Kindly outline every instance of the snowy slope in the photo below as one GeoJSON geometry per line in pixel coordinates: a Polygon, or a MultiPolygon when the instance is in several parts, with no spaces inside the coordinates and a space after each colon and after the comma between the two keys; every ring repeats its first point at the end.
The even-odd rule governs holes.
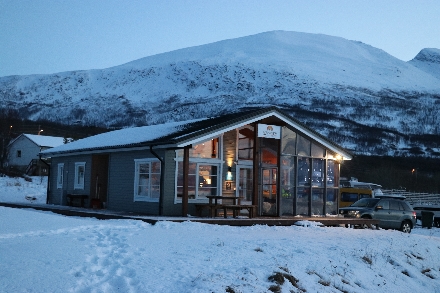
{"type": "Polygon", "coordinates": [[[427,48],[422,50],[416,56],[416,57],[408,62],[409,63],[414,66],[426,72],[439,79],[440,79],[440,49],[431,48],[427,48]]]}
{"type": "MultiPolygon", "coordinates": [[[[0,78],[0,105],[16,109],[21,117],[35,120],[44,119],[70,124],[80,122],[87,125],[122,126],[139,126],[207,117],[248,107],[277,105],[303,121],[318,131],[357,153],[374,154],[404,154],[416,145],[425,155],[435,155],[440,152],[437,145],[430,145],[416,135],[440,135],[440,105],[436,102],[440,97],[440,84],[438,76],[413,62],[404,62],[378,49],[360,42],[325,35],[280,31],[273,31],[174,51],[144,58],[107,69],[97,70],[65,72],[47,75],[13,76],[0,78]]],[[[423,66],[437,66],[434,60],[426,59],[423,66]]]]}

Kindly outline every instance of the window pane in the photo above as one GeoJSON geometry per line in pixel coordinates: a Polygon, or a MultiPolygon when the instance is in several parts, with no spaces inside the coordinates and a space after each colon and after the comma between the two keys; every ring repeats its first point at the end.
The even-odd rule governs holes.
{"type": "Polygon", "coordinates": [[[299,215],[308,215],[308,210],[309,210],[308,206],[309,200],[309,194],[310,188],[299,187],[298,189],[297,187],[297,209],[296,213],[299,215]]]}
{"type": "Polygon", "coordinates": [[[138,191],[137,195],[142,196],[148,196],[149,194],[148,185],[142,185],[138,186],[138,191]]]}
{"type": "Polygon", "coordinates": [[[312,215],[324,215],[324,189],[322,188],[313,188],[312,191],[312,215]]]}
{"type": "Polygon", "coordinates": [[[326,214],[335,215],[337,214],[337,200],[338,190],[336,189],[329,189],[327,190],[326,207],[326,214]]]}
{"type": "Polygon", "coordinates": [[[239,129],[238,134],[238,159],[241,160],[252,160],[253,158],[254,135],[254,128],[248,125],[243,128],[239,129]]]}
{"type": "Polygon", "coordinates": [[[200,165],[199,168],[199,180],[198,197],[205,197],[208,195],[217,195],[217,183],[218,167],[213,165],[200,165]]]}
{"type": "Polygon", "coordinates": [[[281,148],[282,154],[296,155],[296,142],[297,134],[288,128],[283,126],[282,133],[281,148]]]}
{"type": "Polygon", "coordinates": [[[151,185],[155,185],[159,186],[160,184],[160,174],[151,174],[151,185]]]}
{"type": "Polygon", "coordinates": [[[313,157],[320,158],[324,158],[325,156],[325,152],[323,148],[317,145],[313,144],[311,146],[311,156],[313,157]]]}
{"type": "Polygon", "coordinates": [[[338,175],[334,173],[339,171],[335,170],[336,166],[333,160],[327,160],[327,187],[337,187],[336,184],[335,175],[338,175]]]}
{"type": "Polygon", "coordinates": [[[142,174],[149,173],[149,164],[147,163],[141,163],[143,164],[139,164],[139,173],[142,174]]]}
{"type": "MultiPolygon", "coordinates": [[[[199,144],[195,145],[190,149],[189,150],[189,157],[192,158],[218,158],[219,156],[219,138],[215,138],[210,140],[209,140],[199,144]]],[[[176,156],[180,158],[184,157],[184,150],[180,149],[176,151],[176,156]]]]}
{"type": "Polygon", "coordinates": [[[215,138],[193,146],[189,151],[189,156],[192,158],[218,158],[218,143],[219,139],[215,138]]]}
{"type": "Polygon", "coordinates": [[[149,174],[140,174],[139,177],[139,185],[147,185],[149,181],[149,174]]]}
{"type": "Polygon", "coordinates": [[[299,135],[297,137],[297,149],[298,155],[303,156],[310,156],[310,154],[311,142],[307,139],[299,135]]]}
{"type": "Polygon", "coordinates": [[[156,185],[158,186],[155,185],[151,187],[151,198],[159,198],[160,196],[160,186],[156,185]]]}
{"type": "Polygon", "coordinates": [[[151,165],[151,170],[152,168],[151,172],[153,173],[160,174],[160,170],[161,166],[160,160],[159,162],[152,162],[151,165]]]}
{"type": "Polygon", "coordinates": [[[295,181],[295,170],[294,161],[295,163],[294,157],[286,156],[282,156],[281,159],[281,170],[282,170],[281,174],[282,196],[291,196],[293,193],[292,188],[294,187],[295,181]]]}
{"type": "Polygon", "coordinates": [[[313,159],[312,181],[312,186],[319,187],[324,187],[324,160],[322,159],[313,159]]]}
{"type": "Polygon", "coordinates": [[[310,186],[310,159],[308,158],[298,157],[298,186],[310,186]]]}

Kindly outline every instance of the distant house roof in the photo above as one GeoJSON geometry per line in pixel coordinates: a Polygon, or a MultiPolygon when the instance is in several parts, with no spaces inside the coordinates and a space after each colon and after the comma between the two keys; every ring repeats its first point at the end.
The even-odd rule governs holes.
{"type": "Polygon", "coordinates": [[[346,159],[351,159],[352,155],[341,147],[326,138],[275,107],[255,109],[222,115],[217,117],[167,123],[156,125],[123,129],[109,132],[82,139],[51,149],[46,150],[42,152],[42,156],[54,156],[75,153],[80,153],[116,149],[154,146],[157,147],[173,147],[180,148],[213,138],[223,133],[237,128],[269,117],[274,116],[301,132],[305,135],[310,137],[332,151],[341,155],[346,159]]]}
{"type": "Polygon", "coordinates": [[[64,144],[64,138],[62,137],[57,137],[40,135],[26,134],[23,133],[9,143],[9,145],[13,144],[16,141],[21,137],[25,137],[27,138],[38,146],[41,147],[46,147],[53,148],[64,144]]]}

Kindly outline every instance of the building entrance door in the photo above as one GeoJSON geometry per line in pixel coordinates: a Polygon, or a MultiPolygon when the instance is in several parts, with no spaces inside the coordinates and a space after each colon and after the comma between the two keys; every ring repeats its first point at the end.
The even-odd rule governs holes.
{"type": "Polygon", "coordinates": [[[238,166],[237,164],[238,181],[237,196],[242,199],[241,200],[242,205],[243,204],[247,204],[251,205],[252,204],[253,188],[253,167],[251,166],[238,166]]]}
{"type": "Polygon", "coordinates": [[[260,209],[261,211],[261,215],[266,216],[277,216],[277,210],[277,178],[278,168],[274,167],[264,167],[261,171],[262,176],[261,181],[261,196],[260,201],[261,205],[260,209]]]}
{"type": "Polygon", "coordinates": [[[278,182],[279,140],[271,138],[260,138],[260,162],[259,195],[259,205],[260,215],[265,216],[278,216],[278,182]]]}

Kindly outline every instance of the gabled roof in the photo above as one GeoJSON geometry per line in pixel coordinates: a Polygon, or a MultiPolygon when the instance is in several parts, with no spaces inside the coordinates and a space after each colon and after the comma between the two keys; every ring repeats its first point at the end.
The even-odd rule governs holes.
{"type": "Polygon", "coordinates": [[[289,126],[334,152],[341,155],[346,159],[351,159],[351,154],[336,144],[330,141],[315,131],[312,130],[276,107],[270,107],[266,108],[260,108],[223,115],[217,117],[177,122],[155,125],[123,129],[100,134],[86,138],[48,150],[42,152],[43,156],[54,156],[73,153],[79,153],[126,148],[147,147],[152,146],[159,147],[169,147],[182,148],[186,146],[199,143],[218,136],[226,132],[263,119],[271,117],[275,117],[281,120],[289,126]]]}
{"type": "Polygon", "coordinates": [[[51,148],[59,146],[64,144],[64,138],[62,137],[57,137],[40,135],[26,134],[23,133],[10,142],[9,145],[13,144],[16,141],[21,137],[25,137],[35,144],[40,147],[47,147],[51,148]]]}

